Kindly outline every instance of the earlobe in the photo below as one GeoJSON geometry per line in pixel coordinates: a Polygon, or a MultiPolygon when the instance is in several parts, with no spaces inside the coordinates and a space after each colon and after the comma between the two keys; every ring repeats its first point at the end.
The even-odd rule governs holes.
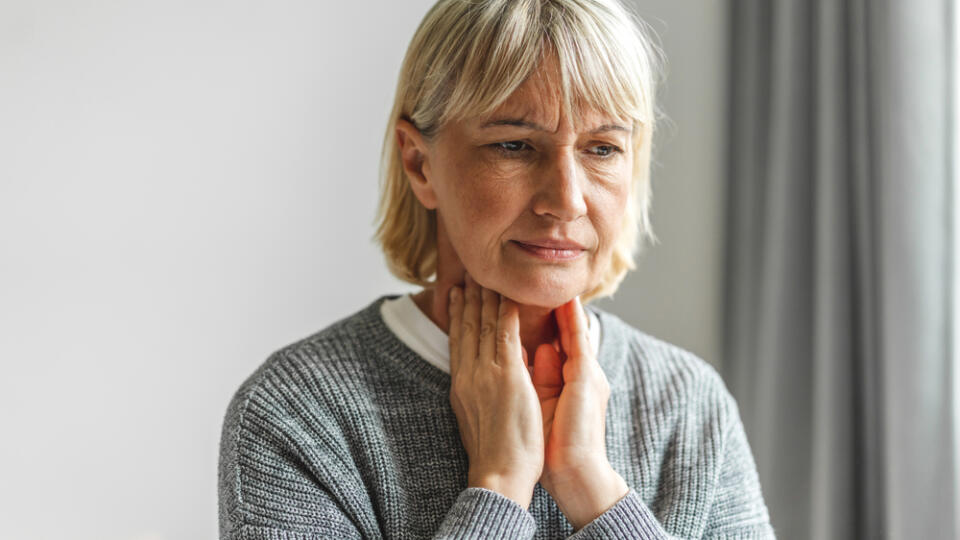
{"type": "Polygon", "coordinates": [[[397,144],[405,174],[415,195],[424,207],[434,210],[437,206],[436,197],[430,177],[428,159],[428,150],[421,133],[412,123],[405,119],[401,119],[397,121],[396,132],[397,144]]]}

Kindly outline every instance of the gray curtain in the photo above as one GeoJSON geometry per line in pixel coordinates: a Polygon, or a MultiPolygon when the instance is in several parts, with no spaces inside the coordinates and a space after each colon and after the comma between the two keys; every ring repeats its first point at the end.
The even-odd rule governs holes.
{"type": "Polygon", "coordinates": [[[954,411],[953,250],[952,116],[954,112],[952,0],[731,0],[730,90],[727,254],[723,375],[739,404],[773,523],[780,539],[959,539],[957,478],[958,456],[954,411]]]}

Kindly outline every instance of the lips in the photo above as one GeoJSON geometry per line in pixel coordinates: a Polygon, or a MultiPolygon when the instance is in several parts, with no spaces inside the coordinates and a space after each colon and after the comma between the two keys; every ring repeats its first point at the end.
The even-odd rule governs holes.
{"type": "Polygon", "coordinates": [[[550,262],[555,262],[572,261],[580,259],[585,254],[585,249],[579,244],[566,240],[546,239],[530,240],[529,243],[516,240],[512,241],[522,252],[530,255],[538,259],[550,262]],[[551,244],[548,246],[541,244],[551,244]]]}
{"type": "Polygon", "coordinates": [[[544,238],[537,238],[539,239],[523,240],[515,240],[515,242],[536,248],[540,248],[560,250],[579,251],[586,249],[585,247],[571,240],[566,239],[544,238]]]}

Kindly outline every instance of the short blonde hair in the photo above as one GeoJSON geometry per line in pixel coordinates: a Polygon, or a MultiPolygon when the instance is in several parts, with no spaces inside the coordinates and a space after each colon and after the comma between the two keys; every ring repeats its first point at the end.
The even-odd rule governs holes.
{"type": "Polygon", "coordinates": [[[602,111],[633,122],[633,171],[623,229],[613,250],[610,265],[598,286],[580,296],[583,301],[613,294],[629,270],[635,269],[634,255],[639,251],[641,236],[655,242],[648,215],[651,201],[650,162],[655,115],[655,84],[659,71],[660,50],[649,40],[645,25],[615,0],[439,0],[427,13],[413,37],[402,64],[395,99],[384,140],[380,168],[381,197],[376,220],[379,224],[374,238],[382,245],[390,271],[403,281],[429,287],[437,268],[436,211],[425,208],[414,195],[404,171],[395,134],[398,119],[408,119],[429,141],[447,121],[488,115],[507,99],[539,65],[545,54],[555,54],[560,72],[562,105],[577,120],[582,109],[602,111]]]}

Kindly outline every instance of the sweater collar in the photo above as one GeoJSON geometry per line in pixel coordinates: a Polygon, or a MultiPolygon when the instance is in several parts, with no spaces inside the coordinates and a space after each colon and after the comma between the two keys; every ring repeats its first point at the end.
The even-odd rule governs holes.
{"type": "MultiPolygon", "coordinates": [[[[449,342],[448,335],[433,322],[416,304],[409,293],[395,298],[389,298],[380,303],[381,315],[388,328],[404,343],[431,364],[448,373],[450,372],[449,342]]],[[[587,309],[589,325],[589,338],[594,355],[598,353],[600,330],[596,314],[587,309]]]]}
{"type": "MultiPolygon", "coordinates": [[[[450,395],[450,375],[442,369],[430,363],[401,340],[388,326],[384,320],[381,311],[381,303],[398,298],[398,293],[379,297],[362,310],[365,333],[357,337],[359,342],[368,349],[372,356],[377,356],[390,363],[403,376],[435,393],[450,395]]],[[[601,338],[597,358],[613,392],[620,378],[620,372],[623,368],[627,350],[627,345],[625,339],[627,326],[618,317],[588,303],[585,308],[596,315],[595,322],[599,321],[601,338]]]]}

